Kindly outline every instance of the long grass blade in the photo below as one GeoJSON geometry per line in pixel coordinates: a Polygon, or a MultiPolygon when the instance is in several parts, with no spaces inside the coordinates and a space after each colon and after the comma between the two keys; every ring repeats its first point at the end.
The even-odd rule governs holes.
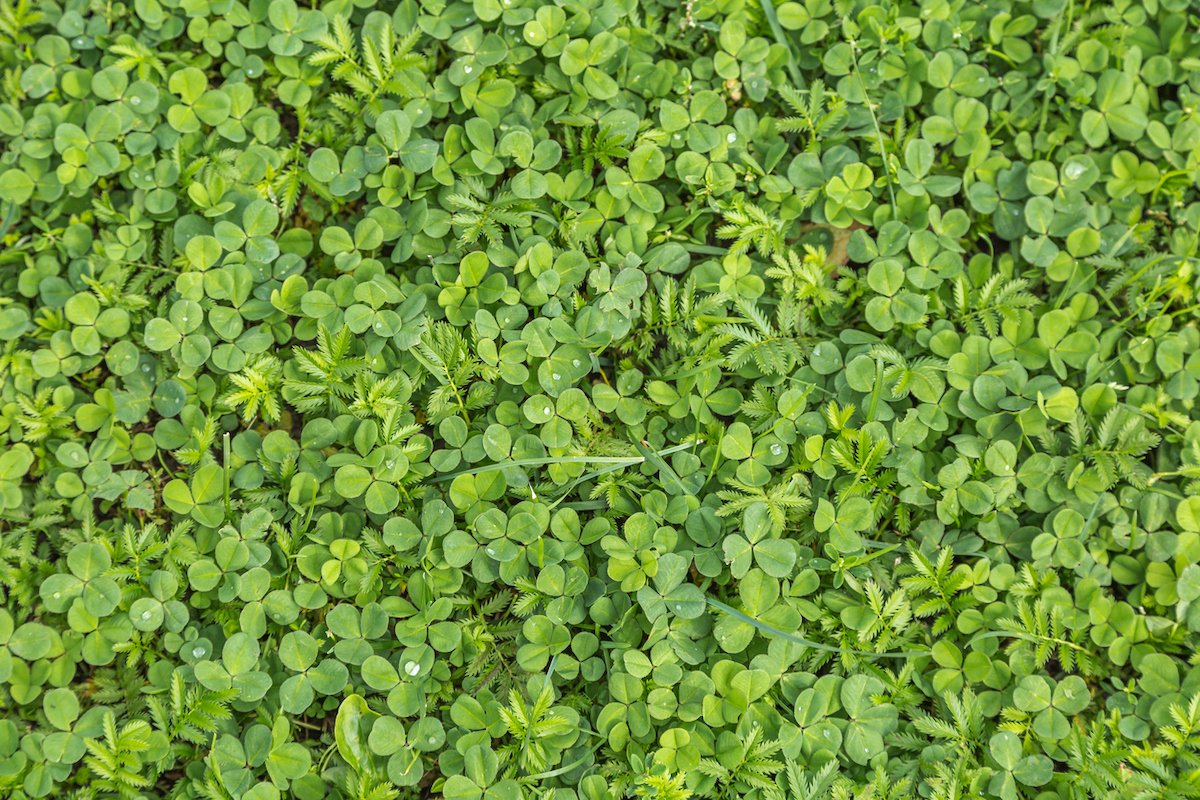
{"type": "MultiPolygon", "coordinates": [[[[567,456],[533,459],[524,459],[487,465],[457,472],[431,479],[428,483],[436,483],[454,479],[462,475],[470,475],[511,468],[527,466],[537,467],[563,463],[594,463],[616,465],[607,471],[631,465],[643,463],[647,460],[646,456],[612,457],[586,456],[567,456]]],[[[694,446],[699,442],[689,442],[664,449],[653,454],[662,457],[694,446]]]]}
{"type": "Polygon", "coordinates": [[[675,472],[660,455],[650,450],[645,442],[635,441],[634,445],[646,460],[658,468],[660,475],[674,483],[682,494],[694,496],[693,492],[684,484],[675,472]]]}
{"type": "Polygon", "coordinates": [[[710,606],[754,627],[767,636],[787,640],[808,647],[828,652],[856,655],[865,657],[898,658],[905,659],[927,655],[926,651],[914,650],[900,652],[878,653],[840,648],[806,639],[797,635],[785,632],[752,617],[726,604],[711,598],[706,598],[710,606]]]}
{"type": "Polygon", "coordinates": [[[798,69],[795,51],[791,43],[787,38],[778,20],[775,7],[772,0],[760,0],[760,4],[776,41],[785,48],[788,58],[788,69],[796,89],[802,91],[806,89],[807,85],[798,69]]]}

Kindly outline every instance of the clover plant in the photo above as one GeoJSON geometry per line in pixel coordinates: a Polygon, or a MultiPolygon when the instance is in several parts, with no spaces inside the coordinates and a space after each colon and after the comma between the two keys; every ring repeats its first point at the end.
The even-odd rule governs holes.
{"type": "Polygon", "coordinates": [[[44,0],[0,0],[0,797],[96,800],[849,800],[1143,800],[1200,796],[1200,9],[1198,0],[44,0]]]}

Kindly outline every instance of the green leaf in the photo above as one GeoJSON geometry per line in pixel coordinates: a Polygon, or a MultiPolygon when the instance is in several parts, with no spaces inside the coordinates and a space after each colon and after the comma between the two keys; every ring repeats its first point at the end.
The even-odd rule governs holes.
{"type": "Polygon", "coordinates": [[[344,699],[339,708],[334,729],[338,752],[350,767],[357,772],[367,771],[372,763],[370,751],[368,747],[368,728],[371,720],[380,716],[368,708],[365,700],[361,696],[352,694],[344,699]]]}

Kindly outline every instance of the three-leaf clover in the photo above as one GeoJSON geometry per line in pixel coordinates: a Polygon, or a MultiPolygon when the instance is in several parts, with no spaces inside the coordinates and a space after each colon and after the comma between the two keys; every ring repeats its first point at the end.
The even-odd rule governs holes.
{"type": "Polygon", "coordinates": [[[326,658],[318,661],[320,646],[317,640],[305,631],[291,631],[280,641],[279,658],[287,668],[297,673],[283,682],[279,689],[280,704],[285,712],[296,714],[303,714],[314,701],[316,692],[325,695],[337,694],[345,687],[349,674],[345,665],[335,658],[326,658]]]}
{"type": "Polygon", "coordinates": [[[214,691],[236,689],[241,700],[251,702],[261,699],[272,686],[272,679],[268,674],[257,670],[260,653],[259,642],[244,633],[238,632],[229,637],[224,644],[220,662],[209,660],[200,661],[195,666],[196,677],[204,687],[214,691]]]}

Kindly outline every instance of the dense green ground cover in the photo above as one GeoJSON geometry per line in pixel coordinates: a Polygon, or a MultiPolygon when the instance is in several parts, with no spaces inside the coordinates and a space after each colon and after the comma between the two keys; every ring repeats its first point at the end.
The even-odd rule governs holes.
{"type": "Polygon", "coordinates": [[[1200,3],[1195,0],[886,0],[473,0],[133,0],[0,1],[0,796],[7,798],[271,800],[593,800],[1174,799],[1200,796],[1200,297],[1200,3]]]}

